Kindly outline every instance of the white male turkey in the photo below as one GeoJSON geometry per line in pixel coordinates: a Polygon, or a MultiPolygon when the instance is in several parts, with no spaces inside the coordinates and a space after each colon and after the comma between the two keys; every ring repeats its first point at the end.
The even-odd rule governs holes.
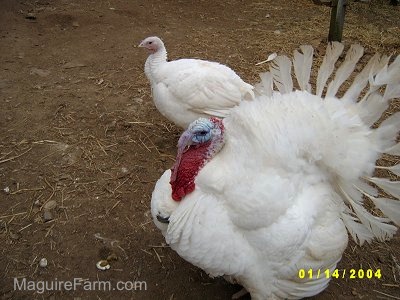
{"type": "MultiPolygon", "coordinates": [[[[360,45],[353,45],[327,88],[325,96],[321,95],[343,49],[343,44],[335,43],[328,46],[325,58],[319,70],[315,95],[311,94],[309,82],[313,51],[311,46],[301,46],[303,53],[295,52],[293,62],[296,77],[301,90],[292,92],[291,61],[286,57],[278,57],[271,73],[262,74],[263,82],[259,87],[265,93],[252,101],[243,102],[225,119],[201,118],[192,123],[179,139],[177,158],[172,170],[167,170],[158,181],[152,194],[151,211],[155,223],[161,230],[168,244],[183,258],[207,272],[211,276],[226,276],[241,284],[251,295],[252,299],[297,299],[318,294],[326,288],[331,279],[325,275],[317,276],[317,270],[333,272],[348,244],[348,232],[359,245],[376,238],[380,241],[390,239],[397,229],[390,221],[400,226],[400,182],[373,176],[376,160],[384,153],[400,156],[400,144],[395,144],[399,129],[400,112],[384,120],[377,129],[370,128],[388,106],[389,100],[400,97],[400,56],[388,66],[389,57],[375,55],[358,75],[340,100],[335,96],[339,88],[352,72],[363,51],[360,45]],[[382,216],[371,214],[364,206],[364,197],[370,198],[382,216]],[[299,277],[299,269],[315,271],[312,279],[299,277]],[[379,197],[377,189],[366,183],[372,182],[388,194],[390,198],[379,197]],[[272,91],[272,78],[280,91],[272,91]],[[358,103],[358,98],[363,89],[366,93],[358,103]]],[[[400,176],[399,165],[385,168],[400,176]]]]}
{"type": "Polygon", "coordinates": [[[200,117],[206,117],[215,116],[223,118],[227,116],[231,108],[237,105],[243,100],[249,100],[254,97],[253,88],[250,84],[245,83],[233,70],[224,65],[214,62],[196,59],[183,59],[167,61],[167,51],[161,39],[157,37],[148,37],[140,43],[139,47],[145,47],[150,53],[145,64],[145,73],[151,84],[152,94],[155,105],[162,115],[179,126],[185,129],[193,121],[200,117]]]}

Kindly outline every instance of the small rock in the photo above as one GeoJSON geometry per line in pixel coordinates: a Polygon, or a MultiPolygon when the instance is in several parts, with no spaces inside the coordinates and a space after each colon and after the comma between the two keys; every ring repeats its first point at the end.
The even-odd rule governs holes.
{"type": "Polygon", "coordinates": [[[274,34],[278,34],[276,35],[281,34],[281,31],[280,30],[276,30],[275,29],[274,34]]]}
{"type": "Polygon", "coordinates": [[[72,21],[72,26],[75,27],[79,27],[79,23],[75,21],[73,23],[72,21]]]}
{"type": "Polygon", "coordinates": [[[43,214],[43,218],[44,222],[47,222],[53,220],[53,215],[49,210],[45,210],[43,214]]]}
{"type": "Polygon", "coordinates": [[[270,18],[270,14],[266,14],[265,16],[266,18],[270,18]]]}
{"type": "Polygon", "coordinates": [[[48,263],[47,259],[46,258],[42,258],[39,262],[39,266],[43,268],[47,267],[48,263]]]}
{"type": "Polygon", "coordinates": [[[10,188],[9,187],[5,187],[3,190],[4,192],[8,194],[10,192],[10,188]]]}
{"type": "Polygon", "coordinates": [[[49,210],[53,209],[57,206],[57,202],[53,200],[48,201],[45,205],[44,203],[44,208],[45,210],[49,210]]]}
{"type": "Polygon", "coordinates": [[[36,16],[32,13],[28,13],[25,17],[27,19],[32,20],[36,20],[36,16]]]}
{"type": "Polygon", "coordinates": [[[34,205],[37,206],[41,206],[40,200],[38,198],[36,201],[35,199],[34,205]]]}

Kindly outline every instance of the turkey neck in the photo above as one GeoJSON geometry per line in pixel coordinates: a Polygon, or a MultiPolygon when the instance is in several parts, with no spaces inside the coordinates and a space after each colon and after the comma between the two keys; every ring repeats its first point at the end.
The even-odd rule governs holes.
{"type": "Polygon", "coordinates": [[[157,52],[150,55],[148,57],[145,64],[145,72],[147,76],[150,80],[152,80],[156,79],[156,71],[158,67],[162,64],[167,62],[167,52],[165,48],[160,48],[157,52]]]}

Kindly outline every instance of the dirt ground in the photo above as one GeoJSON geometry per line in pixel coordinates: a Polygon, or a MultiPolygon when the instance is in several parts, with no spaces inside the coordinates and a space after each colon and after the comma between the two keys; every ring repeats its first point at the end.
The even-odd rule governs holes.
{"type": "MultiPolygon", "coordinates": [[[[330,11],[329,7],[314,4],[311,0],[200,1],[58,0],[0,0],[0,238],[0,299],[227,299],[241,287],[231,285],[219,278],[213,280],[200,270],[186,262],[165,245],[161,234],[152,223],[149,209],[151,192],[162,172],[173,164],[179,130],[160,115],[152,103],[149,85],[144,74],[145,51],[136,47],[142,39],[150,35],[158,35],[164,39],[171,58],[194,57],[218,61],[233,67],[247,82],[256,83],[258,74],[265,66],[254,66],[273,52],[289,54],[301,44],[311,44],[320,49],[327,35],[330,11]],[[146,281],[147,290],[125,291],[57,291],[40,294],[29,291],[14,291],[14,277],[21,279],[57,281],[79,279],[111,281],[114,285],[119,281],[146,281]],[[95,263],[107,257],[111,259],[111,269],[99,272],[95,263]],[[48,267],[39,267],[39,260],[47,258],[48,267]]],[[[382,279],[333,279],[328,289],[312,299],[400,299],[400,237],[399,233],[391,242],[358,247],[351,243],[339,265],[340,269],[381,269],[382,279]]],[[[351,2],[347,10],[344,43],[359,42],[370,52],[378,51],[389,54],[400,54],[400,8],[387,5],[389,1],[351,2]]]]}

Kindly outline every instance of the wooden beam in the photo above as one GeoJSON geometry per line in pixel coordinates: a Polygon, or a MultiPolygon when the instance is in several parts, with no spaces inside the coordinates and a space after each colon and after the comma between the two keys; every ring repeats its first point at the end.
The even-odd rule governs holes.
{"type": "Polygon", "coordinates": [[[345,9],[347,2],[347,0],[333,0],[332,3],[331,16],[329,33],[328,37],[328,41],[339,41],[339,43],[342,39],[342,36],[344,23],[345,9]]]}

